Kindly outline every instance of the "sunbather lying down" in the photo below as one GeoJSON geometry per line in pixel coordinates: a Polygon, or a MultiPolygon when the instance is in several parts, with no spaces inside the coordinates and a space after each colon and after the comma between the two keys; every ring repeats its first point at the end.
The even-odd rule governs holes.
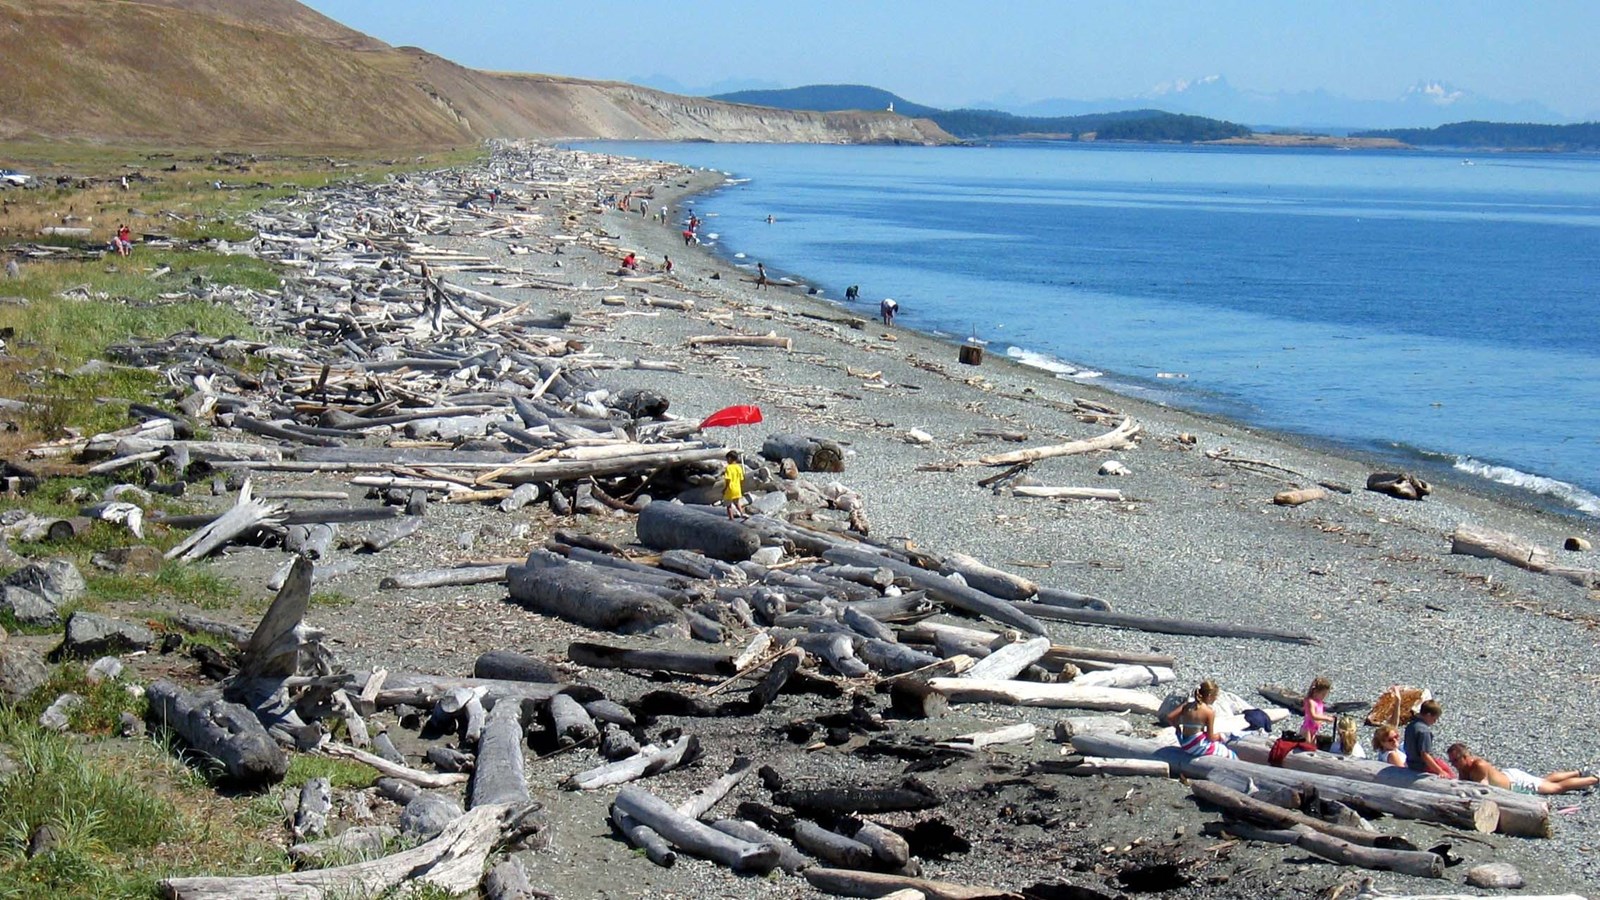
{"type": "Polygon", "coordinates": [[[1526,794],[1553,795],[1589,789],[1600,782],[1590,771],[1561,771],[1553,772],[1541,778],[1519,769],[1511,768],[1502,770],[1483,758],[1475,756],[1464,743],[1455,743],[1448,748],[1447,753],[1452,764],[1457,770],[1461,779],[1485,783],[1526,794]]]}

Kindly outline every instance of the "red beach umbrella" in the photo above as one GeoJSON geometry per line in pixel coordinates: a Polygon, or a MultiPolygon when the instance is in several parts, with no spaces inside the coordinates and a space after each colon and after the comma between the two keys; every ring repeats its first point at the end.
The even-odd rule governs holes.
{"type": "Polygon", "coordinates": [[[702,430],[713,427],[728,427],[755,424],[759,423],[763,420],[761,410],[755,405],[738,405],[728,407],[715,412],[701,422],[699,428],[702,430]]]}

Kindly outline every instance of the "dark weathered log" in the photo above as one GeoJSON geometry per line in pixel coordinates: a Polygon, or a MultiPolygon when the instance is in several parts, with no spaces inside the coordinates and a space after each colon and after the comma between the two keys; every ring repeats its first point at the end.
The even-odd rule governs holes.
{"type": "Polygon", "coordinates": [[[587,700],[583,702],[584,709],[596,721],[622,726],[626,728],[636,727],[637,723],[632,713],[625,707],[613,701],[602,699],[597,700],[587,700]]]}
{"type": "Polygon", "coordinates": [[[806,652],[803,648],[795,647],[786,651],[775,660],[762,680],[750,693],[749,700],[753,712],[758,712],[772,703],[793,675],[805,662],[806,652]]]}
{"type": "Polygon", "coordinates": [[[569,790],[593,790],[625,783],[675,768],[695,759],[700,751],[698,740],[690,734],[662,746],[652,745],[642,748],[638,754],[619,761],[610,763],[570,776],[562,782],[562,787],[569,790]]]}
{"type": "Polygon", "coordinates": [[[1013,604],[942,577],[935,573],[887,556],[878,555],[863,549],[836,547],[824,552],[824,558],[831,562],[852,565],[885,566],[898,576],[908,578],[915,587],[925,591],[934,599],[975,615],[986,616],[994,620],[1023,630],[1031,634],[1044,634],[1043,625],[1013,604]]]}
{"type": "Polygon", "coordinates": [[[1067,608],[1082,608],[1109,611],[1112,607],[1109,601],[1088,595],[1047,587],[1040,587],[1036,596],[1031,599],[1042,604],[1067,608]]]}
{"type": "Polygon", "coordinates": [[[679,549],[669,549],[660,555],[659,566],[663,569],[690,577],[704,580],[723,579],[736,575],[738,570],[721,561],[711,559],[696,551],[679,549]]]}
{"type": "Polygon", "coordinates": [[[214,697],[193,694],[162,678],[147,688],[149,716],[154,724],[171,730],[196,752],[219,763],[228,782],[247,789],[278,783],[287,774],[289,759],[252,712],[243,706],[214,697]]]}
{"type": "Polygon", "coordinates": [[[815,823],[802,819],[794,822],[793,839],[796,846],[825,863],[849,869],[863,869],[871,867],[876,857],[868,846],[845,836],[828,830],[815,823]]]}
{"type": "Polygon", "coordinates": [[[773,793],[775,802],[789,807],[804,815],[853,815],[900,811],[929,809],[943,804],[943,799],[929,786],[913,776],[892,787],[838,787],[807,789],[788,789],[773,793]]]}
{"type": "Polygon", "coordinates": [[[536,549],[530,552],[526,565],[508,569],[508,584],[512,599],[527,608],[593,628],[618,632],[687,636],[687,626],[680,611],[667,602],[640,590],[615,583],[587,565],[571,563],[546,551],[536,549]]]}
{"type": "Polygon", "coordinates": [[[813,887],[823,892],[840,896],[868,898],[886,897],[898,891],[909,890],[918,892],[929,900],[1025,900],[1021,894],[996,888],[978,887],[892,874],[828,868],[812,867],[804,871],[805,878],[813,887]]]}
{"type": "Polygon", "coordinates": [[[898,643],[898,638],[893,629],[879,620],[847,604],[839,609],[839,620],[857,633],[867,638],[890,643],[898,643]]]}
{"type": "Polygon", "coordinates": [[[732,657],[724,654],[711,654],[680,651],[648,650],[616,647],[584,642],[575,642],[568,645],[568,659],[575,663],[593,668],[617,668],[672,672],[696,675],[733,676],[737,670],[732,657]]]}
{"type": "Polygon", "coordinates": [[[763,874],[772,870],[778,863],[778,850],[770,845],[749,843],[732,837],[684,815],[658,797],[638,786],[628,785],[620,791],[615,802],[617,808],[640,823],[655,830],[681,850],[718,862],[742,873],[763,874]]]}
{"type": "Polygon", "coordinates": [[[409,760],[395,747],[386,730],[380,730],[372,740],[374,752],[381,757],[391,762],[402,765],[407,765],[409,760]]]}
{"type": "Polygon", "coordinates": [[[1297,826],[1305,826],[1353,844],[1390,849],[1415,850],[1416,846],[1404,838],[1327,822],[1296,810],[1285,809],[1265,802],[1225,786],[1201,780],[1191,782],[1190,787],[1195,797],[1233,816],[1247,819],[1275,828],[1291,829],[1297,826]]]}
{"type": "Polygon", "coordinates": [[[474,663],[473,677],[477,678],[544,683],[557,683],[561,677],[552,666],[542,660],[509,650],[490,650],[480,655],[474,663]]]}
{"type": "Polygon", "coordinates": [[[626,729],[613,725],[609,725],[604,729],[599,748],[600,756],[609,761],[618,761],[635,755],[641,750],[636,738],[626,729]]]}
{"type": "Polygon", "coordinates": [[[507,582],[509,565],[486,565],[482,566],[468,566],[411,573],[402,573],[382,578],[379,583],[380,590],[415,589],[507,582]]]}
{"type": "MultiPolygon", "coordinates": [[[[482,731],[478,738],[476,760],[468,792],[468,809],[490,804],[526,805],[530,797],[524,769],[524,725],[522,705],[517,703],[498,703],[488,714],[482,731]]],[[[571,699],[559,694],[555,699],[571,699]]]]}
{"type": "Polygon", "coordinates": [[[1087,609],[1072,609],[1036,603],[1018,603],[1017,608],[1025,613],[1047,619],[1158,633],[1196,636],[1252,639],[1301,644],[1315,644],[1318,640],[1313,636],[1299,632],[1266,627],[1143,616],[1125,613],[1087,609]]]}
{"type": "Polygon", "coordinates": [[[844,450],[840,444],[831,440],[795,434],[772,434],[764,440],[760,453],[762,457],[773,461],[792,460],[801,472],[844,472],[844,450]]]}
{"type": "Polygon", "coordinates": [[[708,823],[710,827],[736,838],[755,844],[762,844],[774,847],[778,852],[777,866],[789,874],[797,874],[809,865],[810,861],[785,839],[742,819],[721,819],[708,823]]]}
{"type": "Polygon", "coordinates": [[[889,690],[892,708],[898,713],[915,719],[937,718],[947,714],[950,703],[946,695],[932,688],[924,681],[909,679],[893,681],[889,690]]]}
{"type": "Polygon", "coordinates": [[[550,699],[547,709],[558,746],[564,748],[592,742],[598,738],[598,730],[588,712],[571,696],[558,694],[550,699]]]}
{"type": "Polygon", "coordinates": [[[440,746],[434,746],[427,749],[426,758],[443,773],[470,773],[475,766],[475,757],[452,748],[440,746]]]}
{"type": "Polygon", "coordinates": [[[636,525],[639,542],[650,548],[660,550],[693,550],[713,559],[735,562],[747,560],[760,548],[760,538],[754,530],[742,524],[675,503],[656,502],[648,505],[639,514],[636,525]]]}

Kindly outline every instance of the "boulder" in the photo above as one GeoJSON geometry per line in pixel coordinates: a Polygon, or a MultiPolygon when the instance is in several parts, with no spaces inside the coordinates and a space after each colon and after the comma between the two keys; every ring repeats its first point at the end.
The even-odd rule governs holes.
{"type": "Polygon", "coordinates": [[[80,611],[73,614],[66,624],[66,634],[60,653],[66,658],[87,658],[146,649],[155,642],[155,635],[146,627],[137,623],[123,621],[98,614],[80,611]]]}
{"type": "Polygon", "coordinates": [[[10,585],[0,585],[0,612],[8,613],[19,625],[39,627],[55,627],[60,625],[61,618],[58,606],[39,593],[20,586],[10,585]]]}
{"type": "Polygon", "coordinates": [[[1479,865],[1467,870],[1466,879],[1471,886],[1487,889],[1500,889],[1515,890],[1525,886],[1525,879],[1512,864],[1501,862],[1494,862],[1479,865]]]}
{"type": "Polygon", "coordinates": [[[406,805],[397,823],[402,834],[426,841],[439,834],[451,822],[463,815],[463,811],[457,803],[437,794],[421,792],[406,805]]]}
{"type": "Polygon", "coordinates": [[[50,672],[44,660],[32,651],[16,643],[0,644],[0,704],[9,705],[19,703],[49,680],[50,672]]]}
{"type": "Polygon", "coordinates": [[[59,559],[41,563],[31,563],[5,577],[2,584],[24,588],[38,594],[57,606],[75,602],[84,597],[87,591],[86,583],[74,564],[69,561],[59,559]]]}

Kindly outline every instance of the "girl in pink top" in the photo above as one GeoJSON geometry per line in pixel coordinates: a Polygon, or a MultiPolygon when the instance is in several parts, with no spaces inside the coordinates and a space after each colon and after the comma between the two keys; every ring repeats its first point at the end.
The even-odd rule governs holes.
{"type": "Polygon", "coordinates": [[[1303,717],[1300,732],[1300,740],[1313,743],[1322,725],[1334,723],[1334,717],[1325,712],[1325,701],[1331,689],[1331,680],[1324,676],[1318,676],[1313,680],[1304,700],[1302,709],[1303,717]]]}

